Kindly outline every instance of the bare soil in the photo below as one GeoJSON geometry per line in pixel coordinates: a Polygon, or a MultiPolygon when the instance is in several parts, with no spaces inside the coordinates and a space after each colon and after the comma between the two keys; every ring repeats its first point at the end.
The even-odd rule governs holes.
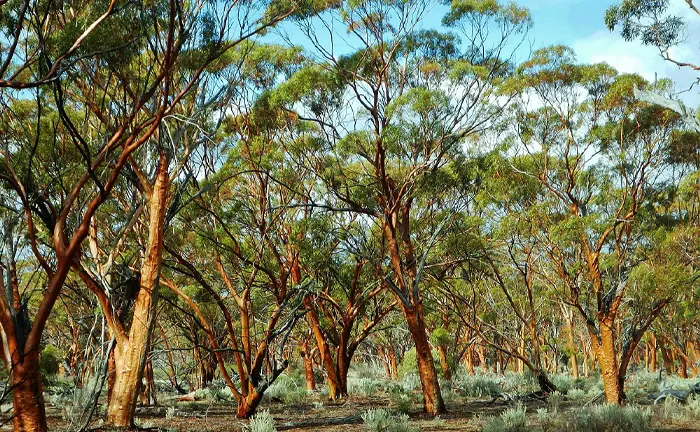
{"type": "MultiPolygon", "coordinates": [[[[360,415],[370,408],[391,407],[388,397],[377,396],[375,397],[352,397],[340,402],[285,404],[278,401],[268,401],[260,408],[269,410],[275,418],[277,431],[317,431],[324,432],[363,431],[362,422],[360,415]]],[[[200,401],[175,403],[175,414],[169,418],[166,415],[166,406],[150,407],[141,407],[137,409],[137,418],[142,430],[207,432],[242,431],[248,421],[235,419],[235,406],[230,403],[212,403],[200,401]]],[[[415,405],[409,414],[415,425],[425,432],[440,431],[453,431],[478,432],[481,428],[478,417],[498,414],[510,406],[505,403],[490,404],[485,400],[475,400],[448,406],[448,413],[442,416],[439,422],[421,413],[420,406],[415,405]]],[[[652,423],[655,431],[662,432],[670,431],[679,432],[700,431],[700,424],[669,423],[662,420],[660,416],[655,414],[652,423]]],[[[57,407],[49,407],[49,429],[57,431],[71,431],[70,426],[61,415],[57,407]]],[[[546,406],[543,402],[532,402],[527,404],[528,411],[533,418],[537,408],[546,406]]],[[[562,405],[560,410],[564,412],[576,410],[582,403],[570,402],[562,405]]],[[[100,427],[99,422],[95,422],[92,429],[97,431],[108,430],[100,427]]],[[[663,407],[652,407],[656,413],[663,407]]]]}

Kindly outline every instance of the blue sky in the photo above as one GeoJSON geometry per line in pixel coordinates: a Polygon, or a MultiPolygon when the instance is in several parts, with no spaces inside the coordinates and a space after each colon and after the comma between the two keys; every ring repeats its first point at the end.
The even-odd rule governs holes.
{"type": "MultiPolygon", "coordinates": [[[[627,42],[616,32],[611,32],[605,27],[604,18],[606,9],[617,2],[616,0],[516,0],[517,5],[529,8],[535,24],[528,35],[529,44],[535,49],[558,44],[568,45],[574,50],[580,62],[589,63],[606,62],[622,73],[637,73],[651,81],[657,78],[671,78],[676,84],[676,91],[687,89],[698,77],[698,73],[687,69],[681,69],[661,58],[656,48],[644,46],[637,41],[627,42]]],[[[669,12],[684,19],[688,26],[688,43],[672,51],[672,55],[681,60],[700,62],[700,44],[697,37],[700,33],[700,16],[691,11],[684,0],[669,0],[669,12]]],[[[438,28],[444,13],[448,10],[446,6],[433,6],[421,26],[425,28],[438,28]]],[[[682,93],[678,96],[692,107],[698,107],[700,103],[700,91],[697,86],[689,92],[682,93]]],[[[295,42],[304,45],[304,37],[297,39],[294,29],[284,26],[288,34],[295,42]]],[[[335,44],[340,45],[341,33],[335,44]]]]}
{"type": "MultiPolygon", "coordinates": [[[[530,10],[534,23],[528,37],[534,49],[546,46],[560,44],[572,47],[576,53],[579,61],[589,63],[606,62],[622,73],[637,73],[649,80],[660,78],[671,78],[676,84],[677,92],[686,89],[698,78],[698,73],[687,69],[681,69],[661,58],[657,49],[643,45],[637,41],[627,42],[616,31],[610,32],[605,25],[604,18],[606,9],[617,2],[613,0],[518,0],[517,4],[530,10]]],[[[670,0],[669,12],[686,19],[689,35],[700,35],[700,17],[691,11],[684,0],[670,0]]],[[[690,36],[687,44],[672,52],[680,59],[698,62],[700,44],[690,36]]],[[[700,106],[700,92],[696,89],[678,95],[688,104],[694,107],[700,106]]],[[[441,17],[446,9],[437,7],[426,18],[438,25],[441,17]]]]}

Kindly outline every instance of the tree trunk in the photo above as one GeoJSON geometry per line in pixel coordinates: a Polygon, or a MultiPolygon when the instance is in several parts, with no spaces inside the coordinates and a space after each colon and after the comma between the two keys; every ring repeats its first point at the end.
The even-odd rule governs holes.
{"type": "Polygon", "coordinates": [[[582,342],[581,349],[583,357],[583,373],[585,378],[588,378],[590,374],[589,367],[589,351],[586,345],[586,342],[583,336],[580,336],[581,344],[582,342]]]}
{"type": "Polygon", "coordinates": [[[340,385],[340,390],[342,395],[347,396],[348,394],[348,376],[350,363],[351,359],[347,357],[344,352],[338,352],[337,368],[337,372],[340,385]]]}
{"type": "Polygon", "coordinates": [[[168,163],[165,154],[161,153],[158,167],[149,202],[149,233],[147,247],[141,268],[140,286],[134,305],[133,317],[127,338],[122,338],[115,348],[115,357],[116,375],[110,403],[107,409],[107,424],[119,427],[129,427],[133,425],[134,413],[139,392],[151,333],[153,327],[163,247],[164,223],[168,197],[168,163]]]}
{"type": "Polygon", "coordinates": [[[47,425],[39,365],[39,355],[36,350],[24,356],[23,361],[14,363],[12,370],[11,376],[13,388],[12,391],[14,414],[13,421],[13,430],[24,432],[47,431],[47,425]]]}
{"type": "Polygon", "coordinates": [[[142,386],[140,395],[139,399],[142,406],[157,406],[157,399],[152,362],[148,361],[146,364],[144,371],[144,376],[143,380],[145,381],[142,386]]]}
{"type": "Polygon", "coordinates": [[[398,378],[398,373],[397,362],[396,351],[394,346],[390,346],[388,350],[389,359],[390,363],[391,371],[391,377],[395,380],[399,379],[398,378]]]}
{"type": "Polygon", "coordinates": [[[467,366],[468,374],[472,376],[475,374],[474,367],[474,346],[472,343],[467,349],[467,366]]]}
{"type": "Polygon", "coordinates": [[[424,411],[430,415],[438,415],[446,412],[440,389],[439,382],[424,322],[422,307],[420,304],[410,309],[404,307],[404,314],[407,319],[407,323],[415,344],[418,370],[423,392],[424,402],[424,411]]]}
{"type": "Polygon", "coordinates": [[[107,405],[110,405],[115,383],[116,377],[115,351],[115,349],[111,349],[109,353],[108,361],[107,384],[107,405]]]}
{"type": "Polygon", "coordinates": [[[452,379],[452,375],[448,359],[447,350],[445,346],[441,344],[438,348],[440,359],[440,363],[442,371],[443,378],[448,381],[452,379]]]}
{"type": "Polygon", "coordinates": [[[575,342],[573,317],[567,317],[567,331],[571,369],[572,375],[574,379],[579,379],[579,371],[577,358],[577,354],[578,350],[575,342]]]}
{"type": "Polygon", "coordinates": [[[656,339],[655,334],[651,331],[647,345],[649,346],[650,360],[649,368],[650,372],[656,372],[657,368],[657,352],[656,339]]]}
{"type": "Polygon", "coordinates": [[[308,342],[304,340],[304,342],[301,346],[301,350],[300,352],[304,362],[306,389],[308,391],[316,391],[316,384],[313,367],[313,359],[311,351],[308,346],[308,342]]]}
{"type": "Polygon", "coordinates": [[[672,373],[674,370],[674,366],[672,358],[670,353],[667,347],[663,337],[661,337],[657,340],[659,348],[661,352],[665,369],[667,373],[672,373]]]}
{"type": "Polygon", "coordinates": [[[137,348],[138,341],[134,341],[134,345],[130,342],[115,346],[115,355],[116,375],[111,397],[107,410],[107,423],[116,427],[129,427],[133,426],[134,413],[138,396],[140,392],[141,382],[143,370],[143,365],[141,355],[142,350],[137,348]]]}
{"type": "MultiPolygon", "coordinates": [[[[520,355],[525,356],[526,348],[526,327],[523,323],[521,326],[520,339],[520,349],[519,351],[520,355]]],[[[522,373],[524,370],[525,365],[522,359],[518,359],[517,363],[518,365],[518,372],[522,373]]]]}
{"type": "Polygon", "coordinates": [[[602,375],[606,400],[610,404],[620,405],[624,400],[623,383],[619,376],[617,355],[615,347],[615,339],[614,330],[612,323],[604,322],[600,322],[600,346],[597,354],[598,360],[602,375]]]}
{"type": "Polygon", "coordinates": [[[258,393],[254,388],[249,391],[248,395],[243,397],[238,400],[236,417],[240,419],[247,419],[254,415],[262,399],[263,394],[258,393]]]}
{"type": "Polygon", "coordinates": [[[321,329],[319,319],[311,296],[305,297],[305,305],[308,311],[307,315],[319,352],[321,359],[321,363],[326,373],[327,379],[327,385],[329,392],[329,400],[335,400],[339,399],[347,395],[343,391],[341,384],[329,345],[323,332],[321,329]]]}

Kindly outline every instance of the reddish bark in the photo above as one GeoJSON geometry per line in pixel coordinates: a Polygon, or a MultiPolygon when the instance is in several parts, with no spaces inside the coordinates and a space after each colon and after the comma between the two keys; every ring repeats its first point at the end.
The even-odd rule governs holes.
{"type": "Polygon", "coordinates": [[[115,358],[116,376],[110,402],[107,409],[107,424],[119,427],[129,427],[133,425],[134,414],[141,383],[150,337],[154,323],[155,308],[162,256],[165,214],[168,206],[169,174],[167,156],[161,153],[154,183],[149,198],[149,207],[148,242],[141,270],[140,286],[134,305],[132,322],[127,338],[121,337],[116,339],[115,358]]]}
{"type": "Polygon", "coordinates": [[[11,379],[13,387],[12,396],[14,412],[13,421],[13,429],[16,431],[28,432],[43,431],[47,430],[46,416],[42,393],[43,392],[39,367],[39,356],[36,350],[25,355],[21,362],[16,362],[13,367],[11,379]]]}
{"type": "Polygon", "coordinates": [[[422,305],[418,304],[415,308],[411,309],[403,308],[409,329],[412,335],[416,348],[416,354],[419,377],[421,382],[424,400],[424,408],[425,412],[431,415],[438,415],[446,412],[445,405],[440,391],[439,382],[432,355],[431,348],[428,338],[424,322],[422,305]]]}

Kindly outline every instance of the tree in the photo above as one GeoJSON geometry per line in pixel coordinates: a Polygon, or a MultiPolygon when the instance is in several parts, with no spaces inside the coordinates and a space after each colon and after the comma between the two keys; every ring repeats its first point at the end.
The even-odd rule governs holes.
{"type": "Polygon", "coordinates": [[[299,72],[275,91],[273,101],[299,113],[300,118],[315,122],[329,141],[325,152],[318,152],[317,174],[322,180],[330,196],[318,204],[328,209],[352,212],[371,218],[383,234],[391,264],[382,270],[384,279],[394,294],[406,319],[415,343],[426,412],[435,415],[445,411],[426,329],[421,286],[426,257],[448,219],[436,220],[424,242],[424,251],[417,250],[415,225],[425,212],[416,207],[416,201],[426,177],[439,170],[459,152],[464,138],[486,128],[503,107],[494,91],[509,73],[512,42],[516,45],[531,23],[528,12],[513,5],[501,6],[496,3],[454,2],[443,23],[461,32],[462,41],[457,34],[415,29],[430,4],[424,1],[397,2],[385,1],[345,2],[320,18],[329,23],[325,26],[314,26],[306,20],[300,26],[315,48],[316,62],[299,72]],[[332,21],[342,23],[348,30],[351,53],[338,57],[334,47],[321,44],[317,28],[333,29],[332,21]],[[494,38],[487,36],[486,28],[492,25],[499,30],[494,38]],[[364,128],[345,129],[347,125],[368,125],[364,128]],[[294,106],[296,100],[305,103],[304,107],[294,106]]]}
{"type": "Polygon", "coordinates": [[[524,64],[524,78],[529,102],[520,105],[515,115],[516,141],[519,153],[532,156],[534,166],[527,168],[511,165],[515,172],[538,181],[548,192],[558,210],[545,219],[541,232],[554,270],[566,288],[566,300],[577,310],[584,321],[603,376],[606,398],[609,403],[618,404],[624,401],[624,381],[631,356],[644,333],[669,302],[669,297],[657,294],[647,309],[636,311],[629,328],[618,334],[616,322],[625,306],[623,300],[629,293],[629,276],[636,263],[635,255],[644,206],[649,198],[649,192],[663,171],[666,151],[674,128],[679,126],[678,116],[671,112],[633,99],[633,87],[648,87],[647,83],[636,75],[619,75],[607,65],[577,65],[570,50],[561,46],[537,51],[532,59],[524,64]],[[543,108],[530,108],[532,100],[537,100],[543,108]]]}
{"type": "MultiPolygon", "coordinates": [[[[5,359],[12,377],[16,430],[46,430],[46,422],[38,366],[39,347],[44,328],[70,270],[80,261],[84,241],[88,236],[93,218],[120,181],[122,171],[143,144],[158,136],[163,119],[175,113],[176,108],[189,94],[208,66],[231,48],[292,12],[288,8],[280,14],[263,10],[261,21],[251,24],[248,30],[232,31],[228,16],[215,15],[203,4],[171,1],[151,4],[143,8],[122,8],[112,11],[115,1],[104,6],[109,10],[100,16],[99,8],[86,8],[86,20],[101,24],[75,39],[77,21],[57,19],[75,13],[71,6],[63,3],[58,9],[51,7],[44,23],[52,23],[52,44],[42,43],[43,34],[32,34],[39,39],[37,60],[17,67],[23,70],[17,77],[39,77],[28,86],[32,89],[4,93],[2,108],[2,169],[0,176],[11,206],[23,215],[32,251],[46,276],[43,298],[32,320],[25,307],[15,311],[7,301],[0,302],[0,319],[6,334],[5,347],[11,358],[5,359]],[[52,58],[62,59],[60,67],[50,63],[52,58]],[[67,43],[73,43],[74,48],[61,49],[67,43]]],[[[144,272],[144,289],[137,298],[137,304],[149,304],[144,293],[158,284],[158,252],[162,237],[167,187],[164,183],[167,157],[160,157],[153,206],[148,271],[144,272]]],[[[17,23],[21,37],[37,28],[44,32],[45,25],[28,22],[20,16],[17,23]]],[[[115,424],[128,425],[132,420],[127,406],[115,424]]],[[[233,2],[227,13],[233,13],[250,8],[250,4],[233,2]]],[[[4,64],[13,63],[12,48],[4,64]]],[[[142,373],[140,367],[134,371],[137,377],[142,373]]]]}
{"type": "Polygon", "coordinates": [[[307,320],[313,334],[326,375],[330,399],[335,400],[348,395],[347,379],[351,362],[357,349],[377,328],[378,324],[395,308],[396,302],[387,301],[382,296],[387,290],[373,263],[380,262],[381,258],[372,255],[384,256],[381,246],[363,234],[367,227],[352,219],[347,225],[333,228],[333,221],[328,225],[323,224],[315,225],[313,235],[307,235],[306,251],[316,251],[308,264],[310,276],[320,284],[320,290],[306,297],[307,320]],[[335,231],[336,236],[327,236],[335,231]]]}

